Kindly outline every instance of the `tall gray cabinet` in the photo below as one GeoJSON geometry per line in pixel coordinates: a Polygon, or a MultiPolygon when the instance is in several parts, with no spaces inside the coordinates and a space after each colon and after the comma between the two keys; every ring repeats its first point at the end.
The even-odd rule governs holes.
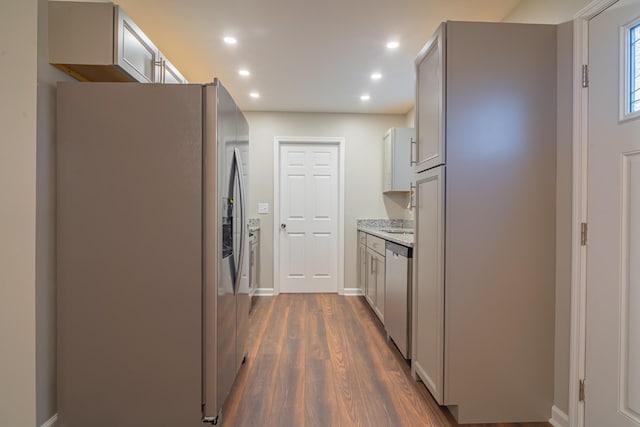
{"type": "Polygon", "coordinates": [[[439,404],[448,406],[459,423],[547,421],[553,404],[553,378],[555,249],[556,70],[556,26],[497,23],[449,22],[442,24],[416,59],[416,134],[417,142],[415,238],[414,259],[412,374],[422,380],[439,404]]]}

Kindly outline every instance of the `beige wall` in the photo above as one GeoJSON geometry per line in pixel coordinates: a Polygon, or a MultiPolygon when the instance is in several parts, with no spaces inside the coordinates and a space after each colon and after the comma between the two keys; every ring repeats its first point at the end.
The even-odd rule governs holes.
{"type": "Polygon", "coordinates": [[[35,348],[36,338],[35,318],[36,200],[36,90],[37,56],[37,0],[3,0],[0,5],[0,111],[0,347],[0,426],[34,426],[36,422],[35,348]]]}
{"type": "Polygon", "coordinates": [[[382,137],[388,128],[405,126],[405,115],[332,114],[314,113],[275,113],[251,112],[246,114],[249,123],[251,139],[249,216],[261,218],[261,271],[259,284],[261,288],[273,288],[273,249],[274,141],[274,136],[304,136],[317,137],[321,136],[344,137],[346,141],[345,146],[345,287],[357,287],[356,282],[357,249],[356,218],[405,218],[408,199],[403,195],[388,197],[382,195],[382,137]],[[257,205],[260,201],[269,203],[270,211],[269,215],[257,215],[257,205]]]}
{"type": "Polygon", "coordinates": [[[538,23],[557,24],[562,23],[573,19],[575,14],[592,0],[521,0],[520,2],[503,21],[510,22],[538,23]]]}

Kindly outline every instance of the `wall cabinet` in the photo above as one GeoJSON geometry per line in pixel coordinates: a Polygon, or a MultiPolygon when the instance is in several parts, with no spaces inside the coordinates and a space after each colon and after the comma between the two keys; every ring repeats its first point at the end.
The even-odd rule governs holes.
{"type": "Polygon", "coordinates": [[[495,23],[447,22],[441,26],[416,59],[416,128],[418,155],[415,178],[416,186],[413,303],[412,374],[421,379],[439,404],[448,406],[459,423],[480,423],[546,421],[553,401],[555,264],[555,169],[541,166],[556,164],[556,26],[495,23]]]}
{"type": "Polygon", "coordinates": [[[158,58],[157,65],[159,68],[159,75],[156,82],[160,83],[171,84],[183,84],[188,83],[186,79],[170,61],[160,52],[158,58]]]}
{"type": "Polygon", "coordinates": [[[383,175],[383,192],[409,192],[412,177],[413,169],[411,162],[412,141],[415,136],[414,128],[390,128],[384,136],[383,140],[384,150],[383,175]]]}
{"type": "Polygon", "coordinates": [[[118,6],[111,3],[97,3],[50,1],[48,5],[49,11],[49,62],[78,79],[85,81],[100,81],[119,82],[134,81],[146,83],[186,83],[186,79],[178,72],[130,17],[118,6]]]}
{"type": "Polygon", "coordinates": [[[416,108],[415,112],[416,130],[416,173],[445,163],[444,135],[445,81],[445,70],[446,56],[444,32],[444,24],[435,33],[432,38],[425,46],[416,60],[416,108]]]}

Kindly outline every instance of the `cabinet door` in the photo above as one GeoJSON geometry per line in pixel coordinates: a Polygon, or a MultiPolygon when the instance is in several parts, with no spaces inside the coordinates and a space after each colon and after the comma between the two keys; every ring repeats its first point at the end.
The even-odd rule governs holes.
{"type": "Polygon", "coordinates": [[[184,77],[171,62],[166,59],[160,52],[159,55],[159,69],[160,71],[157,77],[157,82],[161,83],[170,84],[184,84],[188,82],[184,77]]]}
{"type": "Polygon", "coordinates": [[[259,261],[258,257],[259,255],[260,239],[258,231],[254,231],[255,240],[251,243],[250,247],[249,258],[249,288],[251,293],[255,292],[255,291],[258,286],[258,271],[259,261]]]}
{"type": "Polygon", "coordinates": [[[441,166],[416,175],[416,230],[414,247],[415,269],[416,278],[413,289],[413,338],[412,373],[419,376],[439,404],[443,404],[444,349],[444,213],[445,166],[441,166]]]}
{"type": "Polygon", "coordinates": [[[416,60],[416,122],[417,156],[416,173],[445,163],[445,133],[444,129],[445,85],[445,34],[446,24],[443,23],[422,50],[416,60]]]}
{"type": "Polygon", "coordinates": [[[366,294],[367,300],[376,314],[383,323],[384,321],[384,293],[385,271],[385,258],[370,248],[367,248],[367,290],[366,294]]]}
{"type": "Polygon", "coordinates": [[[366,246],[360,242],[358,245],[359,249],[358,258],[358,263],[359,267],[358,274],[358,286],[361,291],[366,295],[366,285],[367,271],[366,250],[366,246]]]}
{"type": "Polygon", "coordinates": [[[157,49],[149,39],[131,19],[126,14],[120,7],[116,6],[114,8],[115,17],[114,22],[115,27],[114,34],[114,62],[138,81],[144,83],[151,83],[156,81],[157,77],[157,49]]]}
{"type": "Polygon", "coordinates": [[[394,162],[393,142],[394,138],[393,137],[394,129],[390,129],[383,137],[383,147],[384,151],[383,156],[383,192],[385,192],[393,190],[393,160],[394,162]]]}
{"type": "Polygon", "coordinates": [[[366,292],[365,296],[371,307],[375,309],[377,294],[376,288],[377,286],[377,277],[375,273],[376,265],[375,252],[369,248],[366,248],[366,267],[367,271],[366,278],[366,292]]]}
{"type": "Polygon", "coordinates": [[[376,307],[377,313],[380,319],[384,324],[384,315],[385,293],[385,285],[386,281],[385,272],[386,272],[385,257],[378,254],[376,254],[376,267],[375,271],[376,279],[376,307]]]}

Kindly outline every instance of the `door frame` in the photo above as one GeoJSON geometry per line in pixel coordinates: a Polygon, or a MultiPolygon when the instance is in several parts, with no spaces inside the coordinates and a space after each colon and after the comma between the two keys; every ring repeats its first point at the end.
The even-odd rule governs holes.
{"type": "Polygon", "coordinates": [[[274,189],[273,228],[274,232],[273,245],[273,257],[274,261],[273,272],[274,295],[280,294],[280,223],[280,167],[281,161],[280,157],[282,145],[298,144],[321,145],[334,145],[338,147],[338,195],[337,232],[338,247],[337,256],[337,291],[339,295],[345,295],[344,282],[344,202],[345,188],[344,184],[345,172],[345,137],[306,137],[284,136],[274,136],[274,189]]]}
{"type": "Polygon", "coordinates": [[[589,38],[589,21],[596,16],[619,1],[617,0],[594,0],[574,15],[573,102],[573,165],[572,208],[571,302],[570,351],[569,392],[569,427],[583,427],[585,423],[585,404],[579,401],[579,382],[585,379],[586,338],[586,246],[581,245],[582,223],[587,223],[587,198],[588,192],[587,183],[588,137],[588,90],[583,89],[583,64],[588,64],[589,38]]]}

